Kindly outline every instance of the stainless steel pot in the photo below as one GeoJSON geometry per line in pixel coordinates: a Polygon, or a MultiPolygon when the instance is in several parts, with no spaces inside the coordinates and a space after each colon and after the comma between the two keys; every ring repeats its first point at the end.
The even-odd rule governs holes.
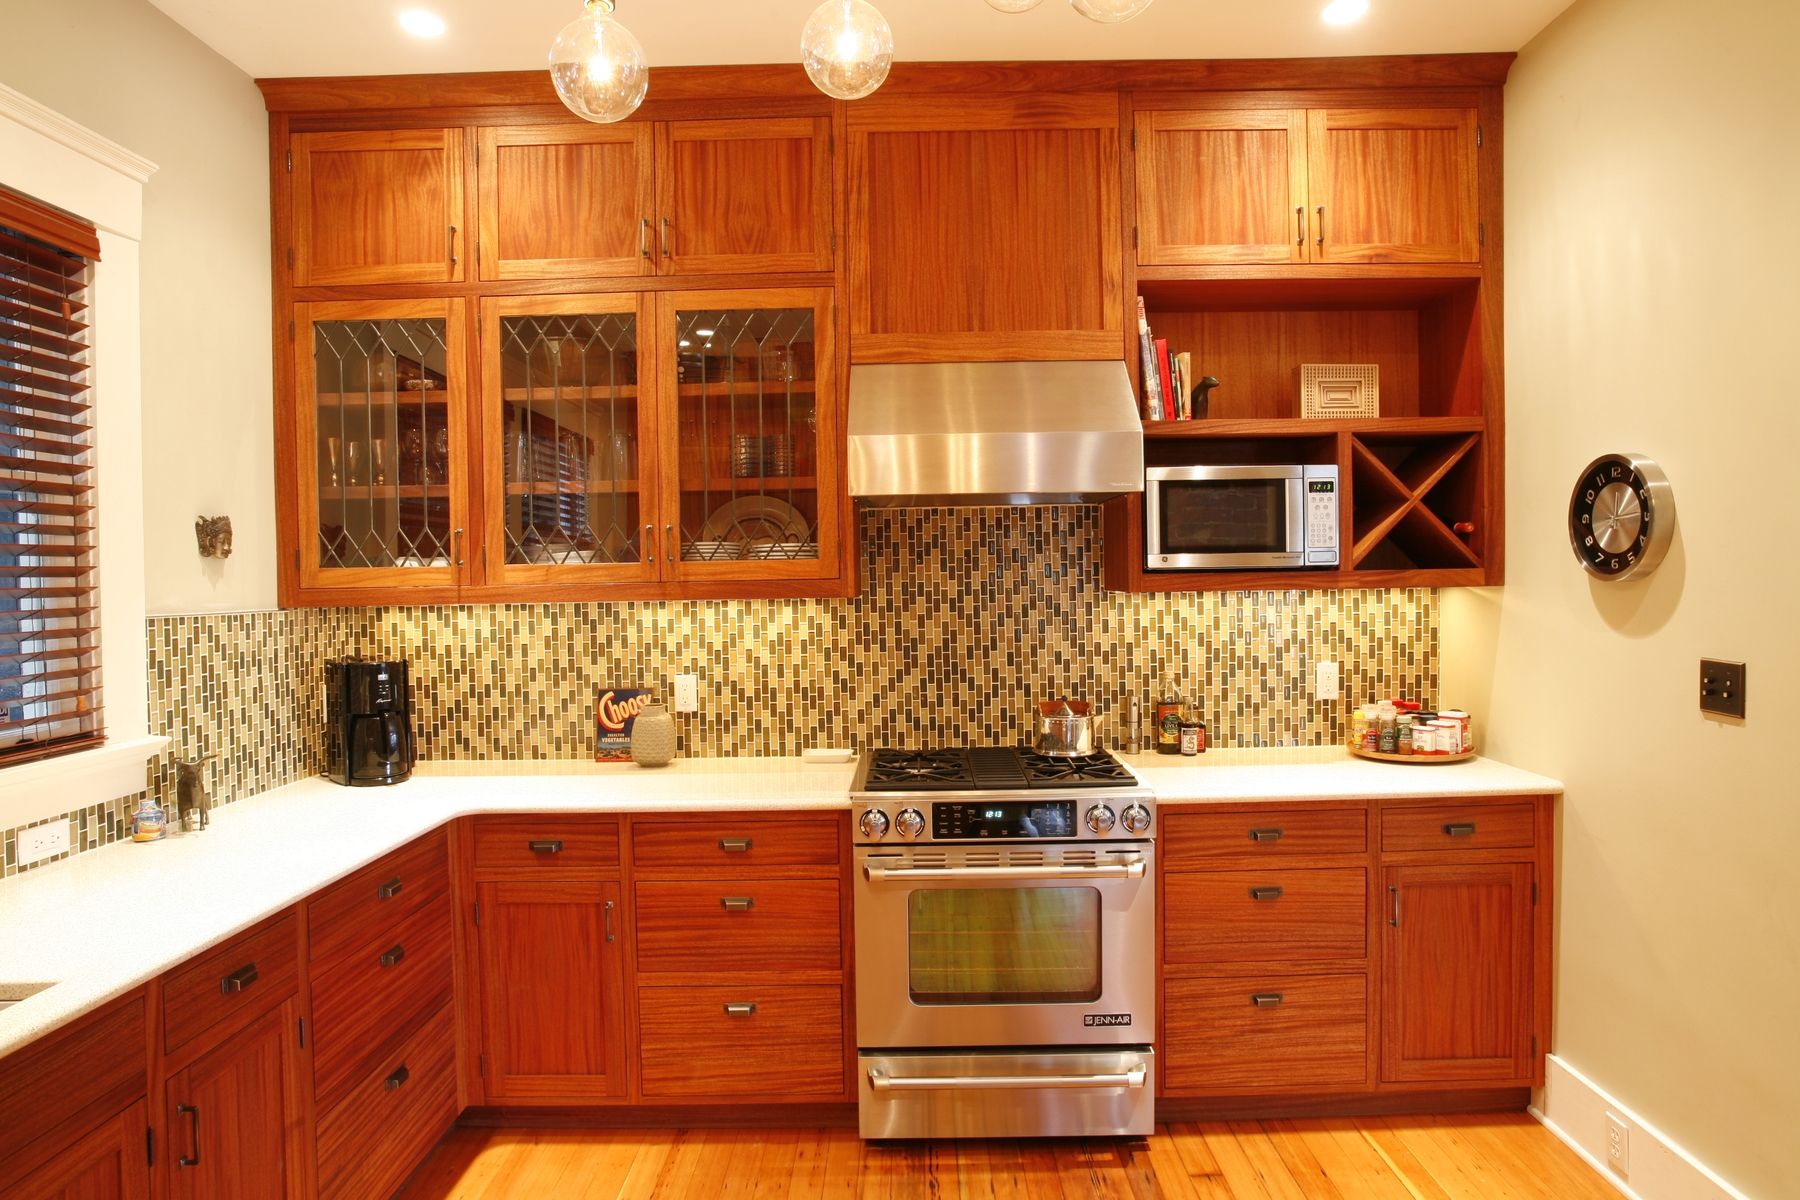
{"type": "Polygon", "coordinates": [[[1036,727],[1031,747],[1038,753],[1059,757],[1076,757],[1096,753],[1098,749],[1097,733],[1106,716],[1094,714],[1086,702],[1060,700],[1038,703],[1034,718],[1036,727]]]}

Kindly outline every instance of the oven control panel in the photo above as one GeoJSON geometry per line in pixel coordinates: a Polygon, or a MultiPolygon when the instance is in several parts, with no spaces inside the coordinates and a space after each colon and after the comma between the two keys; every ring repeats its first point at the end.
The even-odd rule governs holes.
{"type": "Polygon", "coordinates": [[[997,800],[958,802],[939,801],[932,806],[932,835],[934,840],[1017,839],[1066,839],[1074,835],[1076,802],[1069,800],[997,800]]]}

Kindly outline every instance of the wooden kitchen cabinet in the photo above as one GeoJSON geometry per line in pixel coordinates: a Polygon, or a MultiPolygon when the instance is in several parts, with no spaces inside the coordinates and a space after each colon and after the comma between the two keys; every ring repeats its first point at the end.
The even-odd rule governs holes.
{"type": "Polygon", "coordinates": [[[1477,263],[1480,259],[1476,113],[1473,108],[1204,108],[1140,111],[1135,115],[1138,249],[1139,265],[1477,263]]]}
{"type": "Polygon", "coordinates": [[[307,1140],[298,1032],[299,1008],[293,996],[169,1076],[163,1090],[163,1125],[169,1142],[163,1160],[169,1195],[174,1200],[299,1200],[307,1194],[307,1140]]]}
{"type": "Polygon", "coordinates": [[[459,282],[465,275],[463,130],[454,128],[314,132],[293,134],[290,147],[293,272],[294,286],[459,282]]]}
{"type": "Polygon", "coordinates": [[[481,277],[485,280],[556,279],[655,274],[652,242],[654,161],[652,127],[643,123],[492,126],[478,130],[478,162],[481,277]]]}
{"type": "Polygon", "coordinates": [[[657,193],[655,238],[660,274],[687,275],[826,271],[832,268],[835,243],[830,119],[822,116],[775,119],[696,120],[661,123],[657,129],[657,193]]]}
{"type": "Polygon", "coordinates": [[[7,1200],[148,1200],[151,1182],[146,1142],[147,1116],[146,1105],[140,1101],[79,1139],[38,1170],[12,1183],[0,1178],[7,1200]]]}
{"type": "Polygon", "coordinates": [[[1117,359],[1122,355],[1124,303],[1122,276],[1118,101],[1115,95],[908,96],[881,93],[849,110],[851,274],[851,354],[856,363],[1038,359],[1117,359]]]}

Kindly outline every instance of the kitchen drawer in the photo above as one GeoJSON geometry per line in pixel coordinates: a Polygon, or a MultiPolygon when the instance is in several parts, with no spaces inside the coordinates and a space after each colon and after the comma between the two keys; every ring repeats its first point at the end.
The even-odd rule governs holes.
{"type": "Polygon", "coordinates": [[[512,878],[561,876],[616,872],[619,864],[618,822],[616,818],[548,817],[477,817],[474,824],[474,867],[477,874],[512,878]]]}
{"type": "Polygon", "coordinates": [[[640,872],[661,874],[702,874],[763,868],[823,868],[833,873],[840,861],[841,826],[835,816],[808,818],[742,818],[720,814],[692,820],[640,820],[633,823],[633,865],[640,872]]]}
{"type": "Polygon", "coordinates": [[[9,1195],[13,1185],[41,1163],[56,1157],[93,1129],[146,1094],[148,1007],[145,991],[141,988],[0,1058],[0,1196],[9,1195]]]}
{"type": "Polygon", "coordinates": [[[1232,1095],[1290,1091],[1315,1091],[1363,1087],[1369,1083],[1368,976],[1359,973],[1336,975],[1284,975],[1194,979],[1171,977],[1164,982],[1164,1034],[1159,1063],[1168,1092],[1232,1095]]]}
{"type": "Polygon", "coordinates": [[[1306,869],[1270,868],[1257,870],[1167,873],[1164,892],[1164,958],[1169,964],[1354,959],[1365,957],[1367,946],[1367,872],[1361,868],[1306,869]]]}
{"type": "Polygon", "coordinates": [[[296,992],[299,980],[297,917],[290,911],[209,951],[166,974],[163,987],[163,1026],[165,1051],[171,1055],[203,1036],[214,1042],[241,1028],[296,992]]]}
{"type": "Polygon", "coordinates": [[[1367,811],[1360,808],[1271,808],[1248,812],[1164,812],[1158,847],[1165,869],[1222,860],[1274,861],[1308,855],[1363,854],[1368,850],[1367,811]]]}
{"type": "Polygon", "coordinates": [[[377,1060],[391,1052],[393,1045],[412,1031],[423,1017],[449,1001],[453,988],[452,927],[449,895],[443,894],[391,930],[391,938],[314,977],[312,996],[315,1087],[320,1108],[335,1104],[377,1060]]]}
{"type": "Polygon", "coordinates": [[[458,1111],[454,1056],[454,1022],[451,1006],[445,1005],[399,1047],[377,1060],[357,1078],[343,1099],[328,1109],[322,1106],[317,1125],[318,1196],[331,1200],[383,1200],[392,1195],[454,1121],[458,1111]]]}
{"type": "Polygon", "coordinates": [[[1381,813],[1381,846],[1383,853],[1531,848],[1535,845],[1535,812],[1532,803],[1478,805],[1465,804],[1422,807],[1387,807],[1381,813]]]}
{"type": "Polygon", "coordinates": [[[635,887],[637,967],[642,972],[700,972],[731,974],[809,970],[842,970],[840,884],[835,880],[783,879],[639,882],[635,887]]]}
{"type": "Polygon", "coordinates": [[[404,919],[449,890],[448,848],[444,830],[439,830],[386,856],[314,895],[308,903],[311,960],[315,967],[334,965],[342,956],[391,939],[393,929],[404,919]]]}
{"type": "Polygon", "coordinates": [[[644,1099],[686,1099],[741,1096],[777,1096],[785,1098],[842,1099],[846,1095],[842,991],[835,985],[772,985],[757,983],[738,986],[648,987],[639,989],[641,1084],[644,1099]],[[754,1012],[733,1013],[726,1006],[754,1005],[754,1012]]]}

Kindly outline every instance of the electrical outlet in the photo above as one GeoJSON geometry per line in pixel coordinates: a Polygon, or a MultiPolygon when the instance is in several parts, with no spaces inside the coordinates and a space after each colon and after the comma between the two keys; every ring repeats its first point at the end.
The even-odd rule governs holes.
{"type": "Polygon", "coordinates": [[[1607,1137],[1607,1157],[1609,1168],[1621,1175],[1628,1175],[1629,1165],[1628,1125],[1624,1119],[1610,1112],[1605,1113],[1607,1137]]]}
{"type": "Polygon", "coordinates": [[[17,836],[17,856],[19,865],[24,866],[68,851],[70,844],[70,824],[65,820],[21,830],[17,836]]]}
{"type": "Polygon", "coordinates": [[[698,675],[694,673],[678,674],[674,677],[674,711],[678,713],[698,713],[698,675]]]}
{"type": "Polygon", "coordinates": [[[1745,696],[1747,669],[1745,663],[1720,660],[1701,659],[1700,668],[1700,707],[1703,712],[1739,718],[1745,718],[1745,696]]]}
{"type": "Polygon", "coordinates": [[[1315,698],[1321,700],[1337,700],[1340,695],[1340,669],[1337,661],[1320,661],[1315,664],[1315,698]]]}

